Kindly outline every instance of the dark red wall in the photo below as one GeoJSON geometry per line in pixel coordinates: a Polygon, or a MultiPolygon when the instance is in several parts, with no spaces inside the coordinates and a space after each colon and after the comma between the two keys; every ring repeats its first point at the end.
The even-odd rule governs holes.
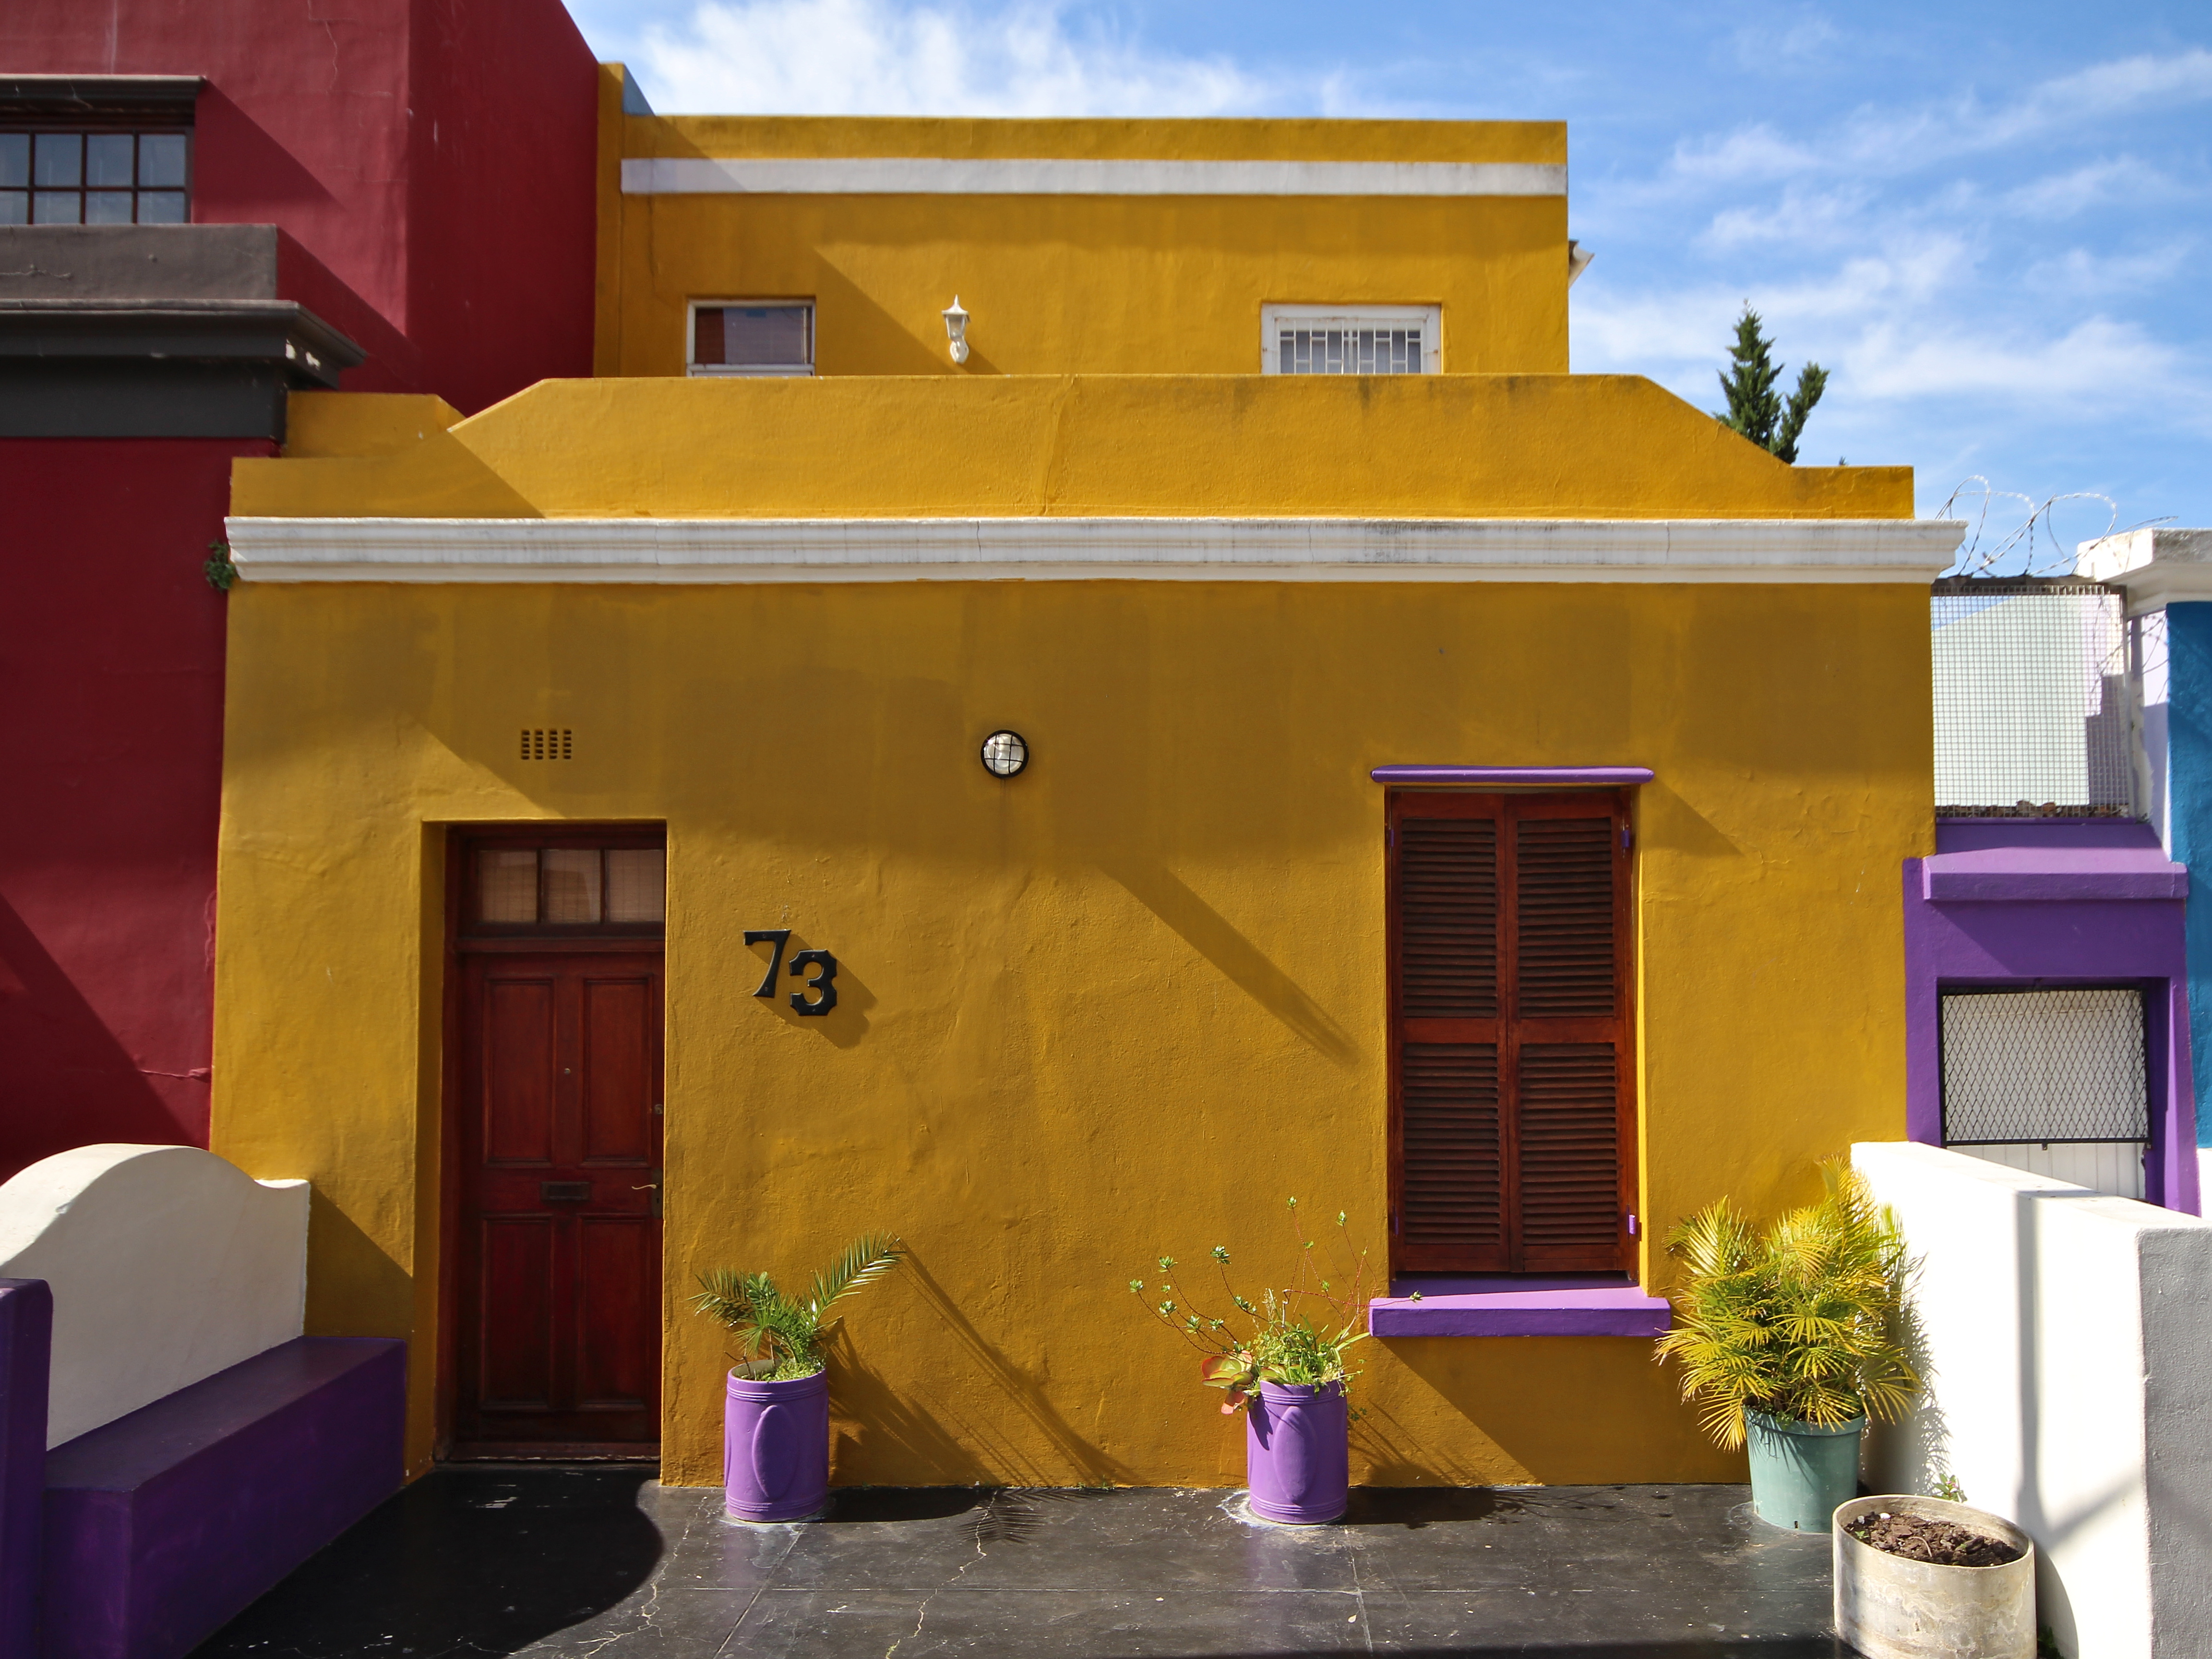
{"type": "MultiPolygon", "coordinates": [[[[93,1141],[206,1141],[225,603],[200,574],[207,544],[221,536],[233,455],[274,453],[273,444],[232,441],[0,440],[0,1178],[47,1153],[93,1141]]],[[[0,74],[162,74],[205,76],[196,116],[192,216],[199,222],[277,223],[297,242],[279,258],[279,289],[349,333],[371,354],[347,390],[434,392],[471,413],[542,379],[591,372],[598,70],[557,0],[0,0],[0,74]]]]}
{"type": "Polygon", "coordinates": [[[7,623],[0,643],[0,750],[8,800],[0,815],[0,1176],[51,1152],[99,1140],[206,1142],[208,1117],[214,867],[217,821],[225,601],[203,579],[205,544],[221,536],[231,456],[273,453],[274,445],[247,441],[10,441],[0,443],[0,500],[9,503],[0,568],[7,623]]]}
{"type": "Polygon", "coordinates": [[[202,222],[276,223],[405,337],[405,350],[370,339],[371,360],[346,378],[347,390],[433,391],[471,413],[544,378],[591,373],[598,75],[592,54],[558,0],[0,0],[0,74],[173,74],[206,76],[195,120],[193,216],[202,222]]]}

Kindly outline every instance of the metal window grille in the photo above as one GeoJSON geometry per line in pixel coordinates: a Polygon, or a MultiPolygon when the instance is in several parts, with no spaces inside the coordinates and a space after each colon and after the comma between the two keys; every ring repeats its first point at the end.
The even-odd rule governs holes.
{"type": "Polygon", "coordinates": [[[1419,374],[1424,372],[1423,335],[1420,328],[1285,328],[1279,332],[1279,372],[1282,374],[1419,374]]]}
{"type": "Polygon", "coordinates": [[[2131,988],[1945,994],[1941,1000],[1943,1139],[1948,1146],[2142,1141],[2148,1136],[2144,1012],[2142,992],[2131,988]]]}
{"type": "Polygon", "coordinates": [[[2135,816],[2136,744],[2122,594],[2101,584],[2073,578],[1963,578],[1935,583],[1931,604],[1936,809],[1939,816],[2135,816]]]}

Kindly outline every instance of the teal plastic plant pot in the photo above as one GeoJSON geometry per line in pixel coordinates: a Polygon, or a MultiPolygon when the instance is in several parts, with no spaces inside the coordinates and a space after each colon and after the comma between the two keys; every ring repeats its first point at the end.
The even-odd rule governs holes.
{"type": "Polygon", "coordinates": [[[1756,1411],[1746,1411],[1747,1437],[1754,1510],[1761,1520],[1778,1527],[1801,1531],[1828,1533],[1835,1509],[1857,1495],[1860,1444],[1865,1421],[1863,1416],[1839,1426],[1826,1427],[1775,1418],[1756,1411]]]}

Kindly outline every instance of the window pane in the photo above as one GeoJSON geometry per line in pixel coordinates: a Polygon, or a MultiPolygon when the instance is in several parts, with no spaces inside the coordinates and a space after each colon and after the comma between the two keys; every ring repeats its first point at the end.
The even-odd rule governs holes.
{"type": "Polygon", "coordinates": [[[0,187],[23,188],[29,185],[30,150],[30,137],[24,133],[0,133],[0,187]]]}
{"type": "Polygon", "coordinates": [[[33,222],[42,224],[81,222],[82,196],[76,191],[35,191],[33,198],[33,222]]]}
{"type": "Polygon", "coordinates": [[[695,339],[693,360],[696,363],[719,365],[724,362],[724,342],[723,313],[720,308],[702,307],[695,315],[695,339]]]}
{"type": "Polygon", "coordinates": [[[131,223],[133,199],[132,192],[126,191],[89,191],[85,197],[85,222],[89,224],[131,223]]]}
{"type": "Polygon", "coordinates": [[[601,921],[600,850],[592,849],[546,849],[543,854],[544,871],[545,922],[558,924],[591,924],[601,921]]]}
{"type": "Polygon", "coordinates": [[[133,160],[135,140],[131,134],[90,134],[86,138],[85,182],[89,186],[128,187],[133,184],[133,160]]]}
{"type": "Polygon", "coordinates": [[[723,308],[723,362],[728,365],[760,367],[811,365],[810,307],[728,307],[723,308]]]}
{"type": "Polygon", "coordinates": [[[141,191],[138,197],[137,219],[140,223],[180,224],[185,222],[185,194],[180,191],[141,191]]]}
{"type": "Polygon", "coordinates": [[[82,181],[82,135],[72,133],[43,133],[35,135],[34,184],[40,186],[75,186],[82,181]]]}
{"type": "Polygon", "coordinates": [[[665,850],[655,849],[610,849],[607,853],[607,920],[611,922],[659,922],[665,921],[665,850]]]}
{"type": "Polygon", "coordinates": [[[538,918],[538,854],[534,849],[487,849],[479,852],[477,862],[478,921],[489,923],[534,923],[538,918]]]}
{"type": "Polygon", "coordinates": [[[29,193],[21,191],[0,191],[0,224],[22,224],[28,222],[29,193]]]}
{"type": "Polygon", "coordinates": [[[184,188],[185,182],[187,138],[182,134],[146,134],[138,137],[138,183],[141,188],[184,188]]]}

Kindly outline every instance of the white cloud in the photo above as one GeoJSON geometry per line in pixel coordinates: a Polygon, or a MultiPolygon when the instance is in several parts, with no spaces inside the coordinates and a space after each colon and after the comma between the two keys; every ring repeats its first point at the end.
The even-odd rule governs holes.
{"type": "Polygon", "coordinates": [[[2030,288],[2075,298],[2131,293],[2154,288],[2171,279],[2180,271],[2195,246],[2193,240],[2185,240],[2136,253],[2099,254],[2075,246],[2054,258],[2037,262],[2023,274],[2023,284],[2030,288]]]}
{"type": "Polygon", "coordinates": [[[2073,412],[2115,407],[2173,388],[2180,362],[2173,349],[2150,338],[2136,325],[2100,316],[2087,318],[2062,336],[2037,337],[2028,331],[2005,333],[1951,325],[1876,323],[1865,329],[1851,352],[1852,388],[1856,394],[1879,399],[1937,399],[1995,395],[2070,406],[2073,412]]]}
{"type": "Polygon", "coordinates": [[[680,27],[650,26],[636,70],[657,109],[684,112],[1006,116],[1200,116],[1249,112],[1261,106],[1269,90],[1222,58],[1194,58],[1159,52],[1098,30],[1072,31],[1058,3],[1015,3],[988,10],[958,3],[907,9],[882,0],[702,0],[680,27]]]}
{"type": "Polygon", "coordinates": [[[2006,209],[2026,216],[2045,219],[2068,218],[2090,208],[2162,198],[2179,192],[2180,185],[2166,175],[2124,154],[2118,157],[2090,162],[2070,170],[2039,178],[2007,191],[1999,200],[2006,209]]]}

